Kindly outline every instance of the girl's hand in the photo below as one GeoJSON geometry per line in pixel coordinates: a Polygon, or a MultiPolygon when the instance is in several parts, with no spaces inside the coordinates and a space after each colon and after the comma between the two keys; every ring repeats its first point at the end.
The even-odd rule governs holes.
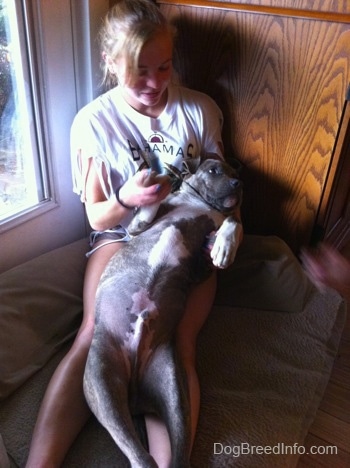
{"type": "Polygon", "coordinates": [[[135,207],[153,204],[162,200],[171,192],[171,184],[169,176],[158,174],[154,171],[150,171],[149,169],[145,169],[139,172],[138,172],[121,187],[119,192],[119,196],[123,203],[129,206],[135,206],[135,207]]]}
{"type": "Polygon", "coordinates": [[[347,298],[350,298],[350,261],[334,248],[322,242],[317,250],[313,251],[304,249],[301,256],[302,263],[309,277],[317,287],[321,289],[329,287],[334,289],[347,298]]]}

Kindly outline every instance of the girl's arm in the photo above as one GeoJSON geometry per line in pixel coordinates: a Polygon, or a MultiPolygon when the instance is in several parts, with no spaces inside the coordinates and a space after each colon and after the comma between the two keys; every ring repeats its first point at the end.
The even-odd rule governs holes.
{"type": "MultiPolygon", "coordinates": [[[[115,195],[107,199],[102,189],[96,169],[95,169],[91,159],[90,161],[86,177],[85,196],[85,201],[86,211],[90,225],[94,229],[100,231],[112,228],[119,224],[123,219],[129,215],[130,210],[124,206],[135,207],[152,204],[163,200],[170,192],[171,188],[169,180],[167,177],[158,178],[154,184],[146,186],[149,179],[149,170],[145,170],[138,172],[125,183],[119,190],[119,202],[115,195]]],[[[102,177],[107,178],[103,170],[102,177]]]]}

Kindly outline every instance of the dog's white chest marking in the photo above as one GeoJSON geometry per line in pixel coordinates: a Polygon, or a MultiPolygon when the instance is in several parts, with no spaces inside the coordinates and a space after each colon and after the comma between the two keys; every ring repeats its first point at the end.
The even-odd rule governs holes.
{"type": "Polygon", "coordinates": [[[151,250],[148,259],[148,263],[151,268],[155,268],[160,265],[166,265],[174,267],[180,264],[180,260],[187,257],[190,254],[186,248],[183,241],[183,237],[180,231],[175,226],[170,226],[165,228],[158,241],[151,250]]]}

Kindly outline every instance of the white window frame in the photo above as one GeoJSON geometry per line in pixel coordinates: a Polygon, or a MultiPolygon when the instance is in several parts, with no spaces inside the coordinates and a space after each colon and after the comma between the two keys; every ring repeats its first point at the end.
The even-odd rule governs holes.
{"type": "MultiPolygon", "coordinates": [[[[13,213],[0,221],[0,233],[9,230],[35,216],[53,207],[54,203],[53,189],[55,185],[50,182],[54,179],[50,168],[50,158],[46,157],[48,148],[45,145],[46,140],[42,130],[44,128],[42,115],[45,108],[43,104],[44,100],[44,95],[40,90],[42,87],[42,74],[38,70],[39,63],[36,60],[36,46],[38,42],[33,33],[36,28],[33,24],[32,13],[29,2],[14,1],[13,5],[16,16],[19,20],[18,35],[18,46],[21,51],[21,59],[22,63],[19,68],[23,66],[23,77],[29,89],[29,96],[23,96],[19,87],[18,103],[29,100],[32,102],[32,108],[28,110],[30,115],[31,127],[30,132],[32,141],[34,140],[33,156],[35,168],[33,169],[37,182],[41,179],[42,183],[36,189],[41,192],[41,200],[27,208],[13,207],[13,213]],[[34,26],[29,29],[25,26],[28,23],[34,26]]],[[[16,54],[17,61],[19,58],[16,54]]]]}
{"type": "Polygon", "coordinates": [[[98,84],[99,79],[96,34],[102,17],[108,9],[109,4],[108,0],[26,0],[31,5],[34,25],[36,47],[42,59],[40,65],[36,64],[39,75],[40,101],[38,105],[44,124],[44,149],[50,183],[50,197],[34,209],[18,218],[10,221],[0,232],[0,272],[47,251],[86,236],[90,229],[86,220],[84,208],[77,195],[73,193],[72,188],[69,140],[70,127],[75,115],[80,108],[99,93],[98,84]]]}

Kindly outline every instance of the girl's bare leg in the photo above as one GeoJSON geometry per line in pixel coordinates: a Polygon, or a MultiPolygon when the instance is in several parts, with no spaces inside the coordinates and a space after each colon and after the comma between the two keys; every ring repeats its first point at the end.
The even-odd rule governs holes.
{"type": "Polygon", "coordinates": [[[86,270],[84,284],[84,317],[79,331],[71,349],[58,366],[50,382],[41,406],[33,434],[29,456],[27,462],[27,468],[45,468],[61,466],[67,452],[80,431],[90,416],[90,411],[85,401],[83,390],[83,376],[88,352],[92,338],[94,322],[94,309],[96,289],[101,275],[108,261],[117,250],[122,247],[123,243],[113,243],[98,249],[89,259],[86,270]]]}
{"type": "MultiPolygon", "coordinates": [[[[177,349],[186,371],[189,389],[190,398],[191,420],[191,448],[192,448],[197,427],[200,404],[200,390],[198,378],[196,370],[196,341],[199,332],[206,320],[211,310],[214,301],[216,290],[216,272],[214,272],[209,279],[194,288],[187,302],[185,314],[178,328],[177,335],[177,349]]],[[[171,456],[171,448],[168,433],[164,423],[154,416],[146,416],[146,423],[150,453],[154,457],[160,468],[165,468],[170,466],[171,456]]]]}
{"type": "Polygon", "coordinates": [[[212,308],[215,298],[217,283],[217,276],[215,271],[209,279],[197,286],[192,292],[189,298],[186,308],[186,312],[180,324],[177,334],[177,349],[186,371],[189,389],[191,413],[191,449],[195,438],[198,421],[200,405],[200,389],[198,377],[196,369],[196,344],[198,335],[206,320],[212,308]]]}

